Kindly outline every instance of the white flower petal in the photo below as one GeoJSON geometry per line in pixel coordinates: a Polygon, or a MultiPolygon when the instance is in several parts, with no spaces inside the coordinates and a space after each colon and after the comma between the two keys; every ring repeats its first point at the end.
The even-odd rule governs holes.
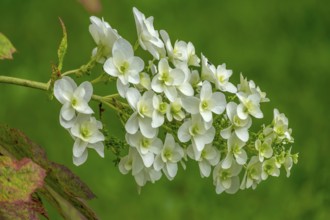
{"type": "Polygon", "coordinates": [[[172,102],[174,102],[177,97],[177,92],[176,88],[172,86],[169,86],[164,88],[164,92],[167,98],[172,102]]]}
{"type": "Polygon", "coordinates": [[[153,153],[147,153],[149,154],[141,155],[143,162],[146,167],[151,167],[151,165],[152,165],[154,161],[154,157],[153,153]]]}
{"type": "Polygon", "coordinates": [[[235,133],[239,139],[243,141],[243,142],[247,142],[249,138],[249,133],[247,128],[245,127],[241,127],[243,128],[237,128],[235,129],[235,133]]]}
{"type": "Polygon", "coordinates": [[[54,86],[54,95],[58,101],[62,104],[64,104],[67,102],[69,102],[74,91],[77,87],[76,83],[69,77],[67,76],[65,76],[60,79],[55,81],[54,86]]]}
{"type": "Polygon", "coordinates": [[[139,113],[135,112],[134,112],[128,120],[125,125],[125,130],[130,134],[134,134],[138,131],[139,125],[138,118],[137,114],[139,113]]]}
{"type": "Polygon", "coordinates": [[[212,112],[208,110],[203,110],[205,111],[201,111],[200,113],[202,117],[205,122],[209,122],[212,121],[212,112]]]}
{"type": "Polygon", "coordinates": [[[113,48],[113,52],[116,51],[121,51],[122,55],[123,53],[123,57],[126,61],[129,58],[134,56],[134,54],[133,49],[131,45],[128,41],[123,38],[120,38],[114,43],[113,48]]]}
{"type": "Polygon", "coordinates": [[[99,142],[95,143],[91,145],[90,144],[91,148],[95,149],[95,150],[99,155],[100,157],[104,158],[104,146],[103,142],[99,142]]]}
{"type": "Polygon", "coordinates": [[[89,102],[93,93],[93,87],[91,83],[87,81],[86,81],[82,83],[81,83],[77,89],[75,90],[78,91],[81,89],[85,92],[83,92],[84,94],[83,99],[87,102],[89,102]]]}
{"type": "Polygon", "coordinates": [[[84,152],[85,151],[88,144],[88,142],[83,141],[79,138],[76,138],[75,143],[74,141],[73,151],[73,155],[76,157],[80,157],[84,152]]]}
{"type": "Polygon", "coordinates": [[[202,151],[204,148],[206,143],[204,142],[204,138],[202,136],[198,135],[197,135],[195,136],[194,136],[192,140],[192,144],[197,148],[195,149],[199,152],[203,152],[202,151]]]}
{"type": "Polygon", "coordinates": [[[248,118],[248,114],[245,110],[245,108],[243,104],[239,104],[237,108],[237,114],[240,119],[244,120],[248,118]]]}
{"type": "Polygon", "coordinates": [[[164,122],[164,115],[163,115],[159,112],[158,111],[154,111],[152,117],[152,124],[151,124],[153,128],[157,128],[161,126],[164,122]]]}
{"type": "Polygon", "coordinates": [[[236,109],[237,111],[237,104],[233,102],[229,102],[226,107],[226,112],[228,117],[230,121],[233,121],[233,119],[237,112],[236,109]]]}
{"type": "Polygon", "coordinates": [[[215,134],[215,129],[216,128],[212,127],[206,131],[205,134],[202,135],[203,139],[204,139],[204,143],[207,144],[211,143],[213,141],[215,134]]]}
{"type": "Polygon", "coordinates": [[[158,78],[159,74],[157,74],[157,76],[156,74],[152,80],[151,85],[152,90],[153,90],[158,93],[160,93],[164,91],[164,86],[160,80],[158,78]]]}
{"type": "Polygon", "coordinates": [[[211,171],[211,167],[209,163],[206,161],[204,160],[198,163],[202,178],[203,177],[208,177],[210,175],[211,171]]]}
{"type": "Polygon", "coordinates": [[[166,166],[168,173],[171,178],[175,177],[177,173],[178,167],[176,163],[167,163],[166,166]]]}
{"type": "Polygon", "coordinates": [[[158,129],[157,128],[153,128],[151,125],[152,121],[150,118],[138,118],[139,125],[141,132],[143,135],[144,136],[148,138],[151,138],[155,137],[158,131],[158,129]]]}
{"type": "Polygon", "coordinates": [[[89,143],[93,143],[92,144],[97,142],[104,141],[105,138],[104,137],[103,133],[99,131],[96,131],[93,135],[91,138],[90,136],[89,143]]]}
{"type": "Polygon", "coordinates": [[[130,64],[130,68],[133,69],[138,73],[142,71],[144,67],[144,61],[139,57],[132,57],[129,59],[128,60],[130,64]]]}
{"type": "Polygon", "coordinates": [[[178,139],[182,142],[184,143],[189,141],[191,138],[189,131],[189,128],[191,124],[191,121],[187,121],[185,122],[179,127],[178,132],[178,139]]]}
{"type": "Polygon", "coordinates": [[[226,100],[224,94],[219,92],[217,92],[212,94],[212,99],[215,104],[215,105],[212,109],[213,112],[217,114],[222,114],[224,111],[226,107],[226,100]]]}
{"type": "Polygon", "coordinates": [[[125,85],[123,84],[119,78],[118,78],[116,82],[117,89],[119,94],[122,98],[126,98],[126,95],[129,88],[129,84],[125,85]]]}
{"type": "Polygon", "coordinates": [[[93,114],[94,112],[88,105],[88,103],[83,100],[82,100],[80,101],[79,101],[75,107],[74,107],[77,112],[85,114],[93,114]]]}
{"type": "Polygon", "coordinates": [[[127,91],[126,97],[129,104],[133,109],[136,109],[137,108],[137,104],[141,97],[141,95],[137,89],[133,88],[129,88],[127,91]]]}
{"type": "Polygon", "coordinates": [[[195,114],[199,113],[199,104],[200,100],[198,98],[194,97],[186,97],[181,99],[182,101],[182,105],[185,110],[191,114],[195,114]]]}
{"type": "Polygon", "coordinates": [[[207,100],[211,99],[212,95],[212,88],[210,82],[206,81],[204,81],[202,85],[202,87],[200,93],[200,99],[203,100],[207,100]]]}
{"type": "Polygon", "coordinates": [[[192,96],[194,95],[194,91],[192,86],[189,82],[185,82],[178,87],[178,88],[180,92],[186,96],[192,96]]]}
{"type": "Polygon", "coordinates": [[[181,69],[175,68],[177,69],[173,69],[170,73],[170,77],[174,78],[173,79],[173,84],[171,85],[178,86],[179,86],[183,84],[185,79],[185,74],[181,69]]]}
{"type": "Polygon", "coordinates": [[[119,73],[116,66],[115,66],[113,62],[113,58],[110,58],[106,60],[103,66],[104,71],[108,74],[112,76],[116,77],[120,74],[119,73]]]}
{"type": "Polygon", "coordinates": [[[231,183],[230,188],[226,190],[227,193],[232,194],[236,193],[238,191],[239,187],[239,179],[238,177],[234,177],[230,179],[232,180],[231,183]]]}
{"type": "Polygon", "coordinates": [[[155,158],[153,166],[156,171],[157,171],[161,170],[164,166],[164,163],[162,159],[161,155],[157,155],[155,158]]]}
{"type": "Polygon", "coordinates": [[[87,159],[88,155],[88,151],[86,149],[83,154],[79,157],[77,157],[73,156],[73,164],[77,166],[79,166],[84,163],[87,159]]]}
{"type": "Polygon", "coordinates": [[[75,110],[71,107],[70,103],[65,103],[62,107],[60,111],[60,114],[64,120],[68,121],[72,120],[75,116],[75,110]]]}
{"type": "Polygon", "coordinates": [[[229,127],[222,130],[221,130],[220,134],[222,138],[227,139],[229,139],[231,135],[232,127],[233,126],[229,126],[229,127]]]}
{"type": "Polygon", "coordinates": [[[245,151],[246,150],[241,150],[241,153],[239,154],[235,154],[235,157],[238,164],[243,165],[246,163],[247,159],[247,155],[245,151]]]}
{"type": "Polygon", "coordinates": [[[221,165],[223,169],[229,169],[231,166],[233,161],[233,157],[231,153],[227,153],[226,157],[225,158],[222,162],[222,165],[221,165]]]}

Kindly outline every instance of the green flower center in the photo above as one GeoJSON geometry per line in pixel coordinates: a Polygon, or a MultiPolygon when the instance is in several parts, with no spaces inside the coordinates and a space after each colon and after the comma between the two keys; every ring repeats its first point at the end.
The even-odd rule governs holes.
{"type": "Polygon", "coordinates": [[[166,112],[167,107],[167,103],[163,102],[159,105],[159,111],[163,114],[167,113],[166,112]]]}
{"type": "Polygon", "coordinates": [[[202,100],[201,106],[203,110],[204,110],[208,109],[209,105],[208,101],[204,100],[203,102],[202,100]]]}
{"type": "Polygon", "coordinates": [[[241,153],[241,149],[240,148],[237,144],[233,146],[232,150],[233,154],[235,154],[236,155],[241,153]]]}
{"type": "Polygon", "coordinates": [[[148,106],[144,105],[141,105],[140,108],[140,112],[143,116],[144,115],[148,112],[148,106]]]}
{"type": "Polygon", "coordinates": [[[171,106],[171,112],[174,114],[176,114],[180,112],[181,110],[181,105],[176,103],[173,103],[171,106]]]}
{"type": "Polygon", "coordinates": [[[163,72],[161,78],[162,81],[167,82],[169,81],[170,77],[169,72],[163,72]]]}
{"type": "Polygon", "coordinates": [[[271,174],[273,170],[273,166],[270,164],[265,165],[265,169],[264,167],[266,173],[270,175],[271,174]]]}
{"type": "Polygon", "coordinates": [[[191,135],[194,136],[198,134],[199,134],[200,130],[199,126],[197,125],[193,126],[193,128],[191,130],[191,135]]]}
{"type": "Polygon", "coordinates": [[[172,154],[171,150],[167,149],[164,151],[164,157],[168,160],[170,160],[172,156],[172,154]]]}
{"type": "Polygon", "coordinates": [[[91,134],[88,128],[86,127],[81,127],[80,132],[83,138],[88,138],[91,134]]]}
{"type": "Polygon", "coordinates": [[[126,62],[123,62],[119,69],[119,72],[123,74],[126,72],[129,67],[129,63],[125,61],[126,62]]]}
{"type": "Polygon", "coordinates": [[[150,144],[150,140],[148,139],[143,139],[141,144],[143,148],[148,148],[150,144]]]}
{"type": "Polygon", "coordinates": [[[219,82],[224,83],[225,81],[225,79],[224,75],[220,75],[218,78],[219,82]]]}
{"type": "Polygon", "coordinates": [[[227,171],[223,171],[221,175],[221,179],[224,180],[228,180],[226,179],[230,178],[230,173],[227,171]]]}
{"type": "Polygon", "coordinates": [[[71,103],[72,107],[76,107],[76,106],[78,103],[77,99],[75,98],[74,97],[71,101],[71,103]]]}

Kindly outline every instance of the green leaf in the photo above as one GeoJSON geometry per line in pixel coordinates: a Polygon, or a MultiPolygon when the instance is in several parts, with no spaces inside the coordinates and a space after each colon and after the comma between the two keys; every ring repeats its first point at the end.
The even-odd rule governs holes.
{"type": "Polygon", "coordinates": [[[48,217],[38,197],[32,195],[36,190],[37,188],[41,188],[44,184],[44,178],[46,175],[46,171],[30,159],[24,158],[19,161],[13,160],[7,156],[0,156],[0,219],[38,219],[38,213],[42,214],[46,217],[48,217]]]}
{"type": "Polygon", "coordinates": [[[25,157],[30,158],[37,164],[47,171],[47,175],[45,178],[45,185],[37,192],[42,194],[58,211],[65,219],[97,219],[95,213],[89,208],[85,202],[85,200],[94,198],[95,196],[85,183],[81,181],[79,177],[72,173],[67,167],[48,160],[44,150],[38,145],[32,141],[22,132],[16,129],[9,128],[8,126],[0,124],[0,154],[6,155],[19,160],[25,157]]]}
{"type": "Polygon", "coordinates": [[[0,58],[1,60],[6,59],[13,59],[12,54],[17,51],[16,50],[14,46],[12,44],[7,37],[0,32],[0,58]]]}
{"type": "Polygon", "coordinates": [[[61,25],[63,33],[63,36],[60,44],[58,50],[58,62],[59,60],[58,66],[58,70],[61,71],[62,69],[64,58],[65,55],[67,50],[67,35],[66,28],[63,21],[59,18],[61,25]]]}

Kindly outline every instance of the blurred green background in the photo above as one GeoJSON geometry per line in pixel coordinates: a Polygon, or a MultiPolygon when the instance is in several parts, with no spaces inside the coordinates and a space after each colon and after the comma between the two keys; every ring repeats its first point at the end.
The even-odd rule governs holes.
{"type": "MultiPolygon", "coordinates": [[[[285,113],[289,119],[295,141],[293,152],[299,152],[299,164],[293,167],[291,178],[286,178],[283,169],[281,177],[269,179],[258,186],[256,190],[239,191],[236,195],[216,194],[211,178],[201,180],[196,163],[189,163],[186,171],[180,170],[175,180],[170,182],[164,178],[155,184],[147,184],[138,195],[133,177],[129,175],[124,176],[113,166],[111,153],[107,150],[105,159],[100,159],[94,151],[90,153],[88,161],[80,167],[75,167],[71,160],[73,143],[67,132],[60,127],[58,120],[60,105],[56,100],[49,101],[46,94],[40,91],[9,85],[0,84],[0,123],[6,123],[25,132],[31,139],[44,146],[50,159],[68,166],[87,183],[98,197],[89,203],[101,219],[274,219],[330,219],[330,148],[329,144],[330,126],[329,110],[330,106],[329,90],[330,76],[330,1],[296,0],[265,1],[261,0],[241,1],[236,0],[214,1],[141,0],[137,1],[119,0],[102,0],[102,10],[97,16],[102,16],[125,38],[134,44],[136,36],[132,7],[135,6],[148,16],[153,15],[155,19],[155,28],[167,30],[173,41],[177,39],[193,42],[198,54],[202,52],[215,64],[227,63],[227,67],[234,70],[233,81],[238,82],[240,72],[257,83],[272,101],[262,106],[265,116],[265,122],[271,121],[274,106],[285,113]]],[[[88,60],[94,43],[88,31],[90,13],[85,10],[81,4],[74,0],[41,1],[23,0],[0,0],[0,31],[10,39],[18,51],[14,56],[14,60],[0,61],[0,74],[45,82],[49,79],[52,63],[56,63],[56,51],[62,35],[58,17],[62,18],[67,27],[69,46],[64,65],[65,70],[77,68],[88,60]]],[[[118,127],[113,112],[106,111],[109,128],[117,135],[122,135],[124,131],[118,127]]],[[[50,219],[60,219],[56,212],[49,207],[50,219]]],[[[105,95],[111,89],[104,87],[98,92],[105,95]]]]}

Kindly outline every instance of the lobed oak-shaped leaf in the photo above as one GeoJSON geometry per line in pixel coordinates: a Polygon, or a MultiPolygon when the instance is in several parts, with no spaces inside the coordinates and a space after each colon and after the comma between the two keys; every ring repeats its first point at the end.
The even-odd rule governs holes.
{"type": "Polygon", "coordinates": [[[37,190],[52,204],[65,219],[97,219],[95,214],[87,205],[84,200],[93,199],[95,196],[85,183],[81,181],[79,177],[72,173],[67,167],[48,160],[44,150],[38,145],[32,141],[23,133],[17,129],[9,128],[8,126],[0,124],[0,154],[8,155],[19,160],[26,157],[29,158],[34,162],[46,170],[47,174],[44,185],[41,189],[37,190]]]}
{"type": "Polygon", "coordinates": [[[30,159],[24,158],[18,161],[6,156],[0,156],[0,219],[38,219],[38,213],[44,215],[47,219],[47,215],[43,207],[41,202],[36,195],[33,195],[37,188],[41,188],[44,184],[44,178],[46,175],[46,171],[30,159]]]}

